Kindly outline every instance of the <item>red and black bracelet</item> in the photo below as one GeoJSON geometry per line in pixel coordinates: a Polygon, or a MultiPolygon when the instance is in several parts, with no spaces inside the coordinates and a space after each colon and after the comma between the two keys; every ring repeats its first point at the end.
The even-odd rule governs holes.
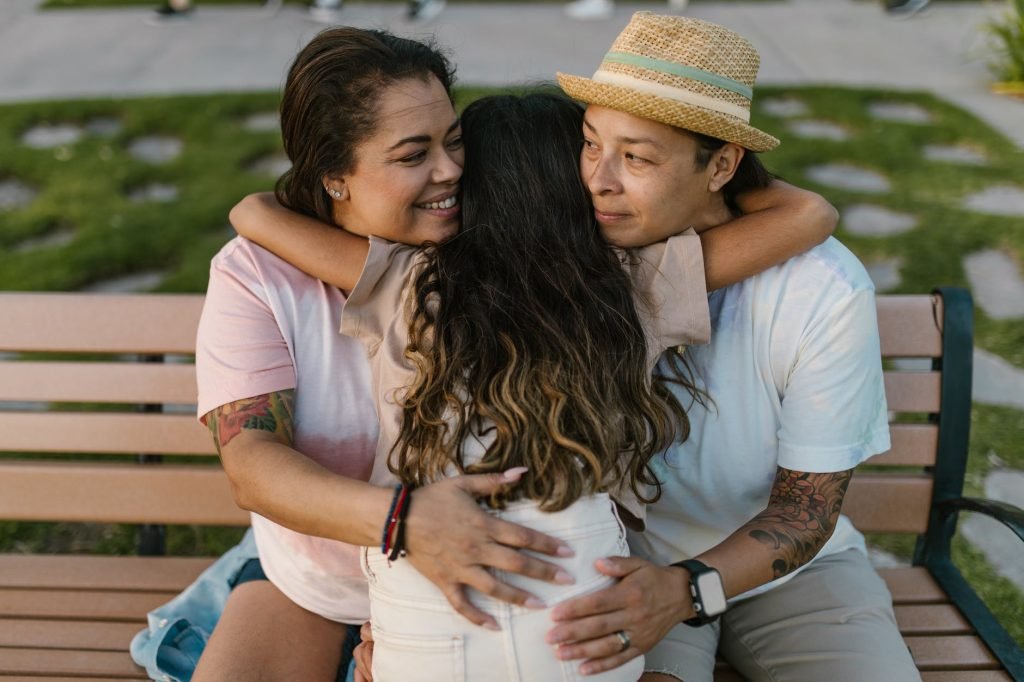
{"type": "Polygon", "coordinates": [[[395,487],[395,492],[384,530],[381,548],[382,553],[387,555],[389,561],[395,560],[401,556],[406,556],[404,523],[411,505],[411,494],[413,486],[399,485],[395,487]]]}

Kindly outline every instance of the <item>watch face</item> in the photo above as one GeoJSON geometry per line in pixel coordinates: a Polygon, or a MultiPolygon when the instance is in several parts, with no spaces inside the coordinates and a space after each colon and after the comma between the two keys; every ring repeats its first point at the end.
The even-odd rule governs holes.
{"type": "Polygon", "coordinates": [[[720,577],[716,572],[707,572],[696,576],[695,582],[703,607],[705,617],[712,617],[722,613],[726,610],[727,604],[720,577]]]}

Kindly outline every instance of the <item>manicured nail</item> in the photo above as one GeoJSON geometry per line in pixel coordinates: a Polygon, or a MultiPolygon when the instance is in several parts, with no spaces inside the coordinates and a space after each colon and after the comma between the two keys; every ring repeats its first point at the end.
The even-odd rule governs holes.
{"type": "Polygon", "coordinates": [[[535,609],[542,609],[546,608],[546,603],[539,599],[533,596],[532,596],[525,599],[524,605],[526,608],[535,609]]]}
{"type": "Polygon", "coordinates": [[[567,545],[559,545],[556,552],[557,556],[565,558],[572,557],[576,554],[573,549],[567,545]]]}
{"type": "Polygon", "coordinates": [[[494,631],[500,631],[501,629],[497,623],[493,621],[488,621],[483,624],[483,627],[489,630],[494,631]]]}
{"type": "Polygon", "coordinates": [[[558,584],[565,585],[571,585],[575,583],[575,579],[570,574],[565,571],[560,569],[556,573],[554,577],[554,582],[558,584]]]}
{"type": "Polygon", "coordinates": [[[528,471],[528,467],[513,467],[503,472],[502,478],[506,481],[511,482],[517,481],[522,475],[528,471]]]}
{"type": "Polygon", "coordinates": [[[557,645],[562,642],[562,635],[556,631],[553,630],[548,633],[545,638],[548,644],[557,645]]]}
{"type": "Polygon", "coordinates": [[[593,667],[587,664],[580,666],[580,671],[582,675],[590,675],[593,671],[593,667]]]}
{"type": "Polygon", "coordinates": [[[563,647],[559,646],[556,650],[556,657],[561,660],[571,660],[571,651],[567,647],[563,647]]]}

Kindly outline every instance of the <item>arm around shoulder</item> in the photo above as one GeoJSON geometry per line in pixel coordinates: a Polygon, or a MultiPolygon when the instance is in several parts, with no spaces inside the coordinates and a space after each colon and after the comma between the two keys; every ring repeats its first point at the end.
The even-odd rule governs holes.
{"type": "Polygon", "coordinates": [[[766,188],[748,191],[737,198],[743,216],[701,233],[708,290],[713,290],[738,282],[779,264],[824,242],[834,231],[838,223],[838,211],[820,195],[774,179],[766,188]]]}
{"type": "Polygon", "coordinates": [[[347,291],[354,287],[364,266],[369,248],[367,239],[340,228],[291,210],[281,205],[272,193],[259,193],[246,196],[230,210],[229,220],[238,233],[312,276],[347,291]]]}

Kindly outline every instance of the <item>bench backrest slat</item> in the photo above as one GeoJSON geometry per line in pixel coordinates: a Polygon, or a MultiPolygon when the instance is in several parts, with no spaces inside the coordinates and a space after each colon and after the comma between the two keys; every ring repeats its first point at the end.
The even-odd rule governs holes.
{"type": "Polygon", "coordinates": [[[875,456],[869,460],[868,464],[875,465],[906,466],[923,467],[932,466],[935,462],[938,439],[938,426],[934,424],[892,424],[890,427],[891,449],[887,452],[875,456]]]}
{"type": "Polygon", "coordinates": [[[891,412],[916,413],[930,413],[939,411],[941,392],[941,374],[937,372],[898,372],[886,371],[884,377],[888,407],[891,412]]]}
{"type": "Polygon", "coordinates": [[[54,520],[87,522],[226,525],[247,525],[250,517],[235,505],[226,476],[220,468],[170,465],[146,466],[107,463],[7,461],[0,468],[0,518],[18,520],[54,520]]]}
{"type": "Polygon", "coordinates": [[[857,528],[864,532],[921,533],[926,529],[933,487],[932,477],[924,474],[901,474],[895,475],[858,472],[851,481],[847,495],[844,501],[843,512],[852,518],[857,528]]]}
{"type": "Polygon", "coordinates": [[[940,357],[942,353],[941,323],[942,315],[941,300],[935,297],[902,295],[887,295],[876,297],[882,355],[887,358],[898,357],[940,357]]]}
{"type": "Polygon", "coordinates": [[[20,453],[36,452],[124,454],[211,455],[216,453],[210,432],[191,415],[112,412],[108,413],[76,412],[0,412],[0,451],[20,453]]]}
{"type": "Polygon", "coordinates": [[[202,297],[194,295],[156,295],[16,294],[0,293],[0,351],[79,352],[171,354],[190,354],[194,352],[196,331],[202,306],[202,297]]]}
{"type": "Polygon", "coordinates": [[[0,361],[0,401],[45,402],[161,403],[190,405],[195,403],[197,390],[194,364],[139,363],[135,362],[26,362],[0,361]]]}

